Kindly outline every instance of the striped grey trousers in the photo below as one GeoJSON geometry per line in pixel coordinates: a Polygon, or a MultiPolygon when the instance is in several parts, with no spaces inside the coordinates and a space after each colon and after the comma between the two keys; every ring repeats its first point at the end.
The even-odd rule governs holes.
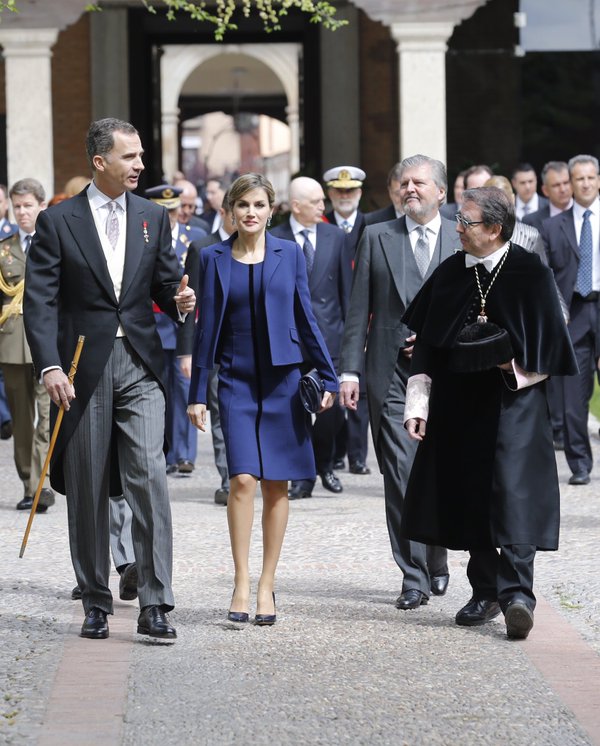
{"type": "Polygon", "coordinates": [[[171,583],[172,573],[172,530],[163,445],[165,421],[165,402],[162,390],[125,338],[117,338],[99,382],[65,450],[64,464],[71,556],[85,611],[95,606],[111,614],[113,610],[112,595],[108,586],[110,566],[109,539],[109,485],[111,438],[116,438],[123,496],[132,510],[132,539],[138,575],[138,594],[140,606],[158,605],[168,612],[174,605],[171,583]]]}

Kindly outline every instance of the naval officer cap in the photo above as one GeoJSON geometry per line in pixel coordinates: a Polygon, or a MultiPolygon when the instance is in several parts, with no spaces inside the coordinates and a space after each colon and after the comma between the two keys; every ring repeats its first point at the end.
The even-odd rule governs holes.
{"type": "Polygon", "coordinates": [[[181,202],[180,197],[183,190],[184,189],[177,187],[164,184],[147,189],[144,193],[145,197],[169,210],[174,209],[179,207],[181,202]]]}
{"type": "Polygon", "coordinates": [[[352,189],[361,187],[366,177],[366,173],[362,169],[352,166],[339,166],[328,169],[323,175],[323,180],[327,186],[340,189],[352,189]]]}

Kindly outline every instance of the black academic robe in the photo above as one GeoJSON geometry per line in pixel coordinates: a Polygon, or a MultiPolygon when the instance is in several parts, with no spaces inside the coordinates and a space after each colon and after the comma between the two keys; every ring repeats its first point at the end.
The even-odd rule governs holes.
{"type": "MultiPolygon", "coordinates": [[[[410,375],[425,373],[432,379],[425,439],[419,444],[404,502],[402,530],[407,538],[455,549],[483,549],[510,544],[529,544],[545,550],[557,549],[559,526],[559,489],[544,382],[515,391],[515,382],[497,367],[478,373],[453,373],[451,360],[458,335],[479,299],[474,269],[465,267],[464,252],[459,252],[439,266],[406,311],[403,320],[417,335],[410,375]]],[[[513,245],[487,297],[486,310],[489,320],[509,331],[515,362],[524,370],[552,375],[572,375],[578,370],[550,270],[540,262],[539,257],[513,245]]]]}

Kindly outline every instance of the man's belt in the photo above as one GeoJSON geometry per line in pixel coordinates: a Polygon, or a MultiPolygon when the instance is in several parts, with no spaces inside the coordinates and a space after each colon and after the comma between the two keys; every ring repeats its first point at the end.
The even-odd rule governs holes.
{"type": "Polygon", "coordinates": [[[597,302],[600,297],[600,292],[596,291],[593,291],[585,296],[583,296],[577,292],[574,292],[573,295],[574,299],[576,299],[582,302],[597,302]]]}

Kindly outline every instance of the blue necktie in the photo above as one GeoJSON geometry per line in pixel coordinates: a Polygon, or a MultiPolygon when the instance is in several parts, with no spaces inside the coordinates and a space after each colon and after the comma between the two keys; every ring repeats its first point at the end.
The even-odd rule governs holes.
{"type": "Polygon", "coordinates": [[[585,297],[592,292],[593,245],[592,236],[592,230],[590,220],[591,210],[587,209],[583,215],[583,222],[580,235],[579,252],[580,253],[576,287],[577,291],[581,296],[585,297]]]}
{"type": "Polygon", "coordinates": [[[306,262],[307,272],[308,277],[310,277],[313,267],[315,250],[309,238],[310,232],[307,228],[299,232],[304,237],[303,250],[306,262]]]}

